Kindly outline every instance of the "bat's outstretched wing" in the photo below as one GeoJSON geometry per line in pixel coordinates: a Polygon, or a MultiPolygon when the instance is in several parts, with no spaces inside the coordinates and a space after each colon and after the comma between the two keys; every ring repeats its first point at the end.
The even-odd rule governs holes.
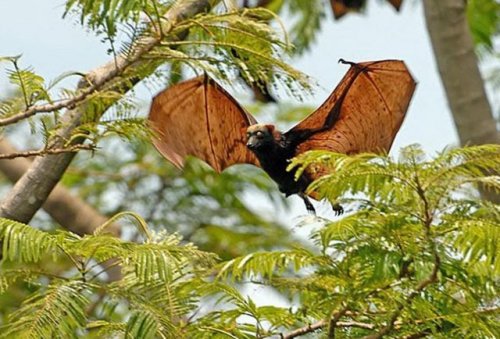
{"type": "Polygon", "coordinates": [[[246,130],[249,125],[256,123],[255,119],[238,104],[235,99],[207,75],[204,75],[172,86],[158,94],[154,99],[149,113],[149,123],[155,133],[153,143],[162,155],[181,169],[188,154],[197,157],[205,161],[218,172],[220,172],[231,165],[239,163],[246,163],[258,165],[257,158],[246,148],[246,130]]]}
{"type": "Polygon", "coordinates": [[[396,60],[384,60],[357,64],[353,63],[347,73],[326,101],[314,112],[285,134],[289,137],[299,137],[296,155],[309,150],[326,150],[348,154],[363,152],[388,152],[397,133],[402,123],[416,85],[404,62],[396,60]]]}

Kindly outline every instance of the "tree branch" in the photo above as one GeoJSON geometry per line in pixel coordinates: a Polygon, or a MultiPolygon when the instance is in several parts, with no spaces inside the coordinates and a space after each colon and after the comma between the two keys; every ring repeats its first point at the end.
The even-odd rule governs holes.
{"type": "Polygon", "coordinates": [[[39,105],[32,106],[27,109],[23,111],[7,117],[0,120],[0,126],[3,126],[15,123],[30,117],[38,113],[47,113],[56,111],[64,108],[71,109],[75,108],[75,106],[85,100],[88,96],[101,88],[107,81],[103,82],[99,83],[96,83],[88,87],[81,90],[80,93],[72,98],[60,101],[55,103],[39,105]]]}
{"type": "Polygon", "coordinates": [[[292,331],[287,334],[283,335],[282,336],[283,339],[289,339],[298,337],[308,333],[310,333],[327,326],[328,322],[324,320],[322,320],[312,324],[308,325],[297,329],[292,331]]]}
{"type": "Polygon", "coordinates": [[[429,35],[431,40],[436,62],[451,110],[461,145],[496,144],[500,142],[500,136],[495,119],[484,88],[484,83],[478,65],[478,60],[474,47],[473,41],[467,21],[466,8],[468,2],[461,0],[423,0],[425,18],[429,35]]]}
{"type": "MultiPolygon", "coordinates": [[[[309,325],[297,329],[292,331],[287,334],[281,335],[281,338],[285,339],[289,339],[298,337],[318,330],[328,325],[328,323],[325,319],[309,325]]],[[[375,329],[375,325],[368,323],[356,321],[339,321],[336,323],[336,327],[341,328],[349,328],[351,327],[364,329],[369,330],[375,329]]],[[[466,312],[455,314],[451,314],[448,316],[452,316],[468,314],[474,314],[497,313],[499,309],[498,307],[489,307],[491,308],[486,308],[472,312],[466,312]]],[[[438,317],[434,317],[426,319],[418,320],[413,321],[412,324],[424,324],[427,322],[435,322],[437,319],[446,318],[446,316],[442,316],[438,317]]],[[[428,332],[428,329],[422,329],[424,330],[409,335],[403,338],[420,338],[418,336],[428,332]]],[[[396,321],[394,324],[395,328],[399,328],[404,324],[400,321],[396,321]]],[[[351,315],[354,313],[346,312],[346,315],[351,315]]]]}
{"type": "Polygon", "coordinates": [[[0,160],[5,159],[24,158],[40,156],[51,154],[72,153],[77,152],[81,150],[87,150],[92,151],[96,148],[92,145],[81,144],[71,145],[71,146],[67,148],[47,149],[47,148],[39,150],[33,151],[14,152],[5,154],[0,154],[0,160]]]}
{"type": "MultiPolygon", "coordinates": [[[[312,324],[308,325],[297,329],[281,336],[284,339],[289,339],[294,338],[310,333],[327,326],[329,322],[322,320],[312,324]]],[[[355,321],[337,321],[335,326],[341,328],[348,328],[352,327],[365,329],[372,330],[376,327],[372,324],[355,321]]]]}
{"type": "MultiPolygon", "coordinates": [[[[9,218],[24,223],[28,223],[36,212],[46,200],[52,190],[59,181],[76,153],[63,153],[50,155],[36,159],[29,169],[15,185],[0,206],[0,217],[9,218]]],[[[161,38],[153,37],[144,37],[135,45],[136,47],[131,56],[122,54],[100,67],[88,73],[84,80],[77,85],[81,89],[90,88],[94,86],[101,86],[120,76],[126,68],[133,68],[146,65],[148,61],[140,59],[160,43],[161,38]]],[[[201,12],[208,10],[215,1],[205,0],[185,0],[177,2],[165,15],[162,22],[166,23],[163,31],[168,34],[174,27],[177,22],[201,12]]],[[[50,140],[49,148],[60,148],[71,135],[74,129],[79,126],[86,112],[85,105],[80,105],[74,109],[67,111],[61,119],[62,125],[57,131],[57,136],[50,140]]],[[[123,93],[129,90],[141,79],[135,77],[125,84],[121,83],[109,83],[112,88],[123,93]]],[[[85,138],[79,137],[72,139],[72,144],[82,144],[85,138]]],[[[102,114],[113,103],[109,103],[100,113],[102,114]]],[[[100,114],[96,114],[95,120],[99,119],[100,114]]]]}
{"type": "Polygon", "coordinates": [[[353,327],[371,330],[375,328],[376,327],[372,324],[354,321],[338,321],[336,324],[337,327],[353,327]]]}

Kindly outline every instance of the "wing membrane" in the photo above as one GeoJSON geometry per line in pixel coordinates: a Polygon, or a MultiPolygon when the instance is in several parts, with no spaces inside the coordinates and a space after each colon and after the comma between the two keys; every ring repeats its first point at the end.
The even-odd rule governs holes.
{"type": "Polygon", "coordinates": [[[392,60],[381,61],[353,64],[337,87],[323,104],[290,131],[310,130],[321,129],[329,117],[334,120],[331,128],[314,134],[305,141],[298,145],[296,153],[299,154],[309,150],[320,149],[349,154],[364,152],[388,152],[397,133],[403,121],[415,87],[415,82],[405,65],[402,61],[392,60]]]}
{"type": "Polygon", "coordinates": [[[154,98],[149,115],[149,122],[156,134],[153,143],[162,155],[178,167],[182,168],[186,157],[189,155],[197,157],[205,161],[218,172],[234,164],[243,163],[258,165],[257,158],[246,148],[246,128],[257,121],[249,114],[224,90],[212,79],[205,75],[175,85],[161,92],[154,98]]]}

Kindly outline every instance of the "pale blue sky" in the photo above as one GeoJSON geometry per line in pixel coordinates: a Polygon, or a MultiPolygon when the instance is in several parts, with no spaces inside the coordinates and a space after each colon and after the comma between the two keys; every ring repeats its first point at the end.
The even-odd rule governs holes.
{"type": "MultiPolygon", "coordinates": [[[[328,7],[328,18],[324,23],[322,31],[312,49],[301,58],[293,62],[295,67],[316,79],[320,86],[307,104],[315,105],[321,103],[337,83],[346,70],[345,66],[336,63],[339,58],[355,61],[362,61],[387,58],[397,58],[405,61],[418,82],[418,86],[405,122],[395,142],[393,150],[411,143],[421,143],[427,151],[441,150],[444,146],[458,142],[456,136],[436,68],[424,23],[422,9],[419,2],[406,1],[401,13],[397,13],[389,6],[377,1],[369,1],[366,15],[350,15],[339,21],[333,21],[328,7]]],[[[87,71],[109,60],[105,46],[93,35],[85,32],[76,22],[76,18],[62,19],[64,1],[39,0],[9,1],[0,1],[0,55],[8,55],[23,54],[22,65],[32,65],[36,71],[47,79],[53,78],[66,71],[87,71]]],[[[143,101],[148,102],[150,93],[144,93],[143,101]]]]}

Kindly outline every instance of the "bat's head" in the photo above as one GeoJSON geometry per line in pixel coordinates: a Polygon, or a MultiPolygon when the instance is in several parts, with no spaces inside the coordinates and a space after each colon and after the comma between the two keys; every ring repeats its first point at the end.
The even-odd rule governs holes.
{"type": "Polygon", "coordinates": [[[247,127],[247,146],[251,151],[257,152],[274,146],[276,142],[276,138],[278,133],[280,132],[276,131],[273,125],[257,124],[247,127]]]}

